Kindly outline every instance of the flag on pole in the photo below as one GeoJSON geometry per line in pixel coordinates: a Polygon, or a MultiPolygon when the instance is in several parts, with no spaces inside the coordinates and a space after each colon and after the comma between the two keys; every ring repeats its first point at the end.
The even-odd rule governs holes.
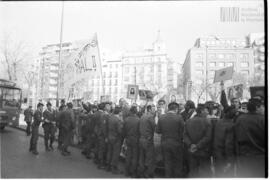
{"type": "Polygon", "coordinates": [[[227,80],[232,79],[233,71],[233,66],[232,66],[230,67],[229,67],[221,69],[215,71],[215,74],[214,83],[223,81],[227,80]]]}
{"type": "Polygon", "coordinates": [[[97,36],[97,34],[96,32],[90,40],[88,44],[84,45],[80,52],[79,52],[77,57],[75,59],[75,65],[81,73],[82,72],[90,71],[95,72],[101,72],[101,63],[99,51],[97,36]]]}

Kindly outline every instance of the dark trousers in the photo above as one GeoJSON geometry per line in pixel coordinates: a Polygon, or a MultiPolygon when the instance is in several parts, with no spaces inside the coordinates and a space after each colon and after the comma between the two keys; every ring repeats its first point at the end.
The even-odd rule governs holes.
{"type": "Polygon", "coordinates": [[[246,156],[238,156],[237,171],[237,177],[241,178],[246,177],[265,177],[265,155],[250,155],[246,156]]]}
{"type": "Polygon", "coordinates": [[[206,178],[207,177],[212,177],[211,170],[211,161],[210,156],[200,156],[189,153],[188,157],[189,169],[190,167],[189,177],[197,178],[202,177],[206,178]]]}
{"type": "Polygon", "coordinates": [[[106,161],[105,163],[106,160],[105,155],[106,151],[106,147],[105,138],[104,136],[98,136],[97,142],[98,140],[97,151],[98,161],[99,165],[105,165],[106,161]]]}
{"type": "Polygon", "coordinates": [[[71,130],[66,129],[62,128],[62,133],[63,137],[62,135],[63,138],[62,151],[66,152],[71,143],[71,139],[73,135],[73,131],[71,130]]]}
{"type": "Polygon", "coordinates": [[[48,148],[49,142],[50,139],[50,146],[52,146],[55,139],[55,136],[56,128],[53,124],[49,123],[45,123],[43,126],[44,132],[44,139],[45,147],[48,148]]]}
{"type": "Polygon", "coordinates": [[[63,130],[62,129],[64,128],[60,127],[59,126],[58,140],[58,147],[61,148],[63,144],[63,130]]]}
{"type": "Polygon", "coordinates": [[[31,122],[26,122],[27,124],[26,131],[27,135],[30,135],[31,133],[31,122]]]}
{"type": "Polygon", "coordinates": [[[121,140],[116,138],[109,138],[108,143],[107,160],[107,165],[112,166],[110,167],[118,168],[118,163],[121,147],[121,140]]]}
{"type": "Polygon", "coordinates": [[[182,145],[182,144],[177,141],[170,139],[164,139],[163,141],[162,139],[161,145],[163,154],[165,169],[165,177],[168,178],[179,178],[183,177],[183,157],[182,152],[183,154],[182,145]]]}
{"type": "Polygon", "coordinates": [[[126,140],[127,144],[127,151],[125,167],[125,172],[127,176],[131,175],[132,177],[136,177],[137,175],[138,156],[139,150],[139,146],[137,141],[135,140],[126,140]]]}
{"type": "Polygon", "coordinates": [[[155,155],[154,146],[153,142],[150,142],[145,139],[140,139],[139,146],[139,163],[138,174],[147,178],[152,177],[154,176],[155,166],[155,155]]]}
{"type": "Polygon", "coordinates": [[[39,126],[32,126],[32,133],[30,141],[30,146],[29,150],[32,151],[36,151],[37,153],[37,144],[39,136],[39,126]]]}

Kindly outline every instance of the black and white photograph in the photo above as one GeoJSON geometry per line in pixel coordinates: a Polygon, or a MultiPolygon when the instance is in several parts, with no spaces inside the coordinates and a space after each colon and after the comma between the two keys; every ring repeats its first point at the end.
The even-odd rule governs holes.
{"type": "Polygon", "coordinates": [[[182,0],[98,1],[0,1],[0,8],[0,170],[0,179],[117,179],[142,178],[146,179],[175,178],[268,178],[268,115],[265,111],[268,107],[266,63],[268,52],[267,1],[259,0],[182,0]]]}

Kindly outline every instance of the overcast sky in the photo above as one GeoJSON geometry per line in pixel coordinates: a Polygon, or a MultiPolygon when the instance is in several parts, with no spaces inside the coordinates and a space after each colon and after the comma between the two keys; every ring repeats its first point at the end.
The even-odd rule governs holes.
{"type": "MultiPolygon", "coordinates": [[[[179,61],[183,61],[187,52],[194,44],[195,40],[199,37],[210,35],[215,35],[218,37],[242,37],[250,33],[260,32],[264,32],[264,25],[263,21],[251,22],[225,23],[220,21],[220,7],[256,7],[263,5],[263,1],[258,0],[256,1],[173,1],[162,2],[158,1],[128,2],[65,2],[64,20],[63,41],[70,41],[91,38],[94,32],[98,32],[98,38],[101,49],[108,49],[113,51],[134,50],[140,47],[150,46],[157,36],[157,31],[160,30],[162,38],[166,43],[168,55],[173,58],[179,61]]],[[[11,32],[13,36],[30,44],[36,53],[41,47],[46,45],[59,42],[61,8],[62,2],[0,2],[0,15],[1,27],[3,32],[11,32]]]]}

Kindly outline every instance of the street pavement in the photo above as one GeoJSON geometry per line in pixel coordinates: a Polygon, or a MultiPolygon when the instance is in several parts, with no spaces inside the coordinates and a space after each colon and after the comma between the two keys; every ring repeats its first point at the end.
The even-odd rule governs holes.
{"type": "Polygon", "coordinates": [[[77,148],[70,147],[69,149],[71,152],[71,156],[62,156],[58,150],[54,150],[53,152],[47,152],[45,151],[43,138],[39,138],[38,147],[39,154],[37,157],[28,151],[29,149],[30,136],[26,136],[25,132],[11,127],[7,127],[2,131],[0,132],[1,136],[1,178],[124,178],[123,174],[117,175],[113,175],[112,173],[97,169],[96,165],[94,164],[92,160],[89,160],[82,156],[80,150],[77,148]]]}

